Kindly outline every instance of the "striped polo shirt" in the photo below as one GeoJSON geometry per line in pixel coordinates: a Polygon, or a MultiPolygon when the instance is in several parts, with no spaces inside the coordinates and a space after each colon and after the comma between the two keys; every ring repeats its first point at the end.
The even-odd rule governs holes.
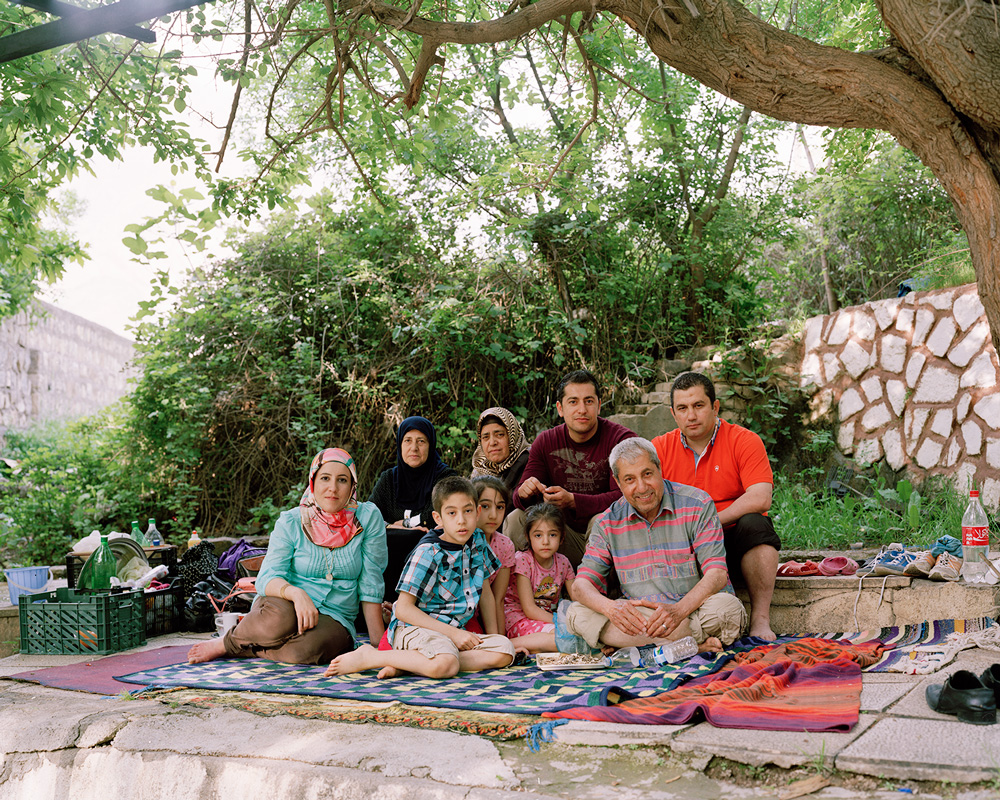
{"type": "MultiPolygon", "coordinates": [[[[608,576],[612,569],[618,574],[625,596],[630,599],[646,599],[656,602],[675,603],[690,591],[710,568],[727,570],[722,530],[714,504],[707,493],[699,489],[665,480],[663,496],[657,517],[651,524],[633,509],[624,497],[615,502],[594,526],[577,576],[590,582],[600,591],[606,592],[608,576]]],[[[728,579],[725,591],[733,593],[728,579]]]]}

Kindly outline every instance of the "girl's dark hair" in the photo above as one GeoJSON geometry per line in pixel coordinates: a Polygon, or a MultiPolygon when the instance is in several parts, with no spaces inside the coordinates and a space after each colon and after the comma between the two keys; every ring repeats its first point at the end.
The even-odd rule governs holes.
{"type": "Polygon", "coordinates": [[[560,508],[550,503],[542,503],[531,506],[525,513],[525,534],[526,542],[523,550],[531,551],[530,540],[531,527],[536,523],[547,520],[555,524],[559,530],[561,539],[565,537],[565,521],[563,513],[560,508]]]}
{"type": "Polygon", "coordinates": [[[506,505],[506,511],[509,512],[512,507],[512,499],[510,490],[504,482],[498,477],[491,475],[478,476],[471,481],[481,497],[482,493],[484,489],[492,489],[499,493],[504,500],[506,505]]]}

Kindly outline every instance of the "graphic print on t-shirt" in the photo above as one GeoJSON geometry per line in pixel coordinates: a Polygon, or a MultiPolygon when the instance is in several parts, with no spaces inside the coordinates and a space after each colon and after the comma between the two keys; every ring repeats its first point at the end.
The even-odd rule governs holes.
{"type": "Polygon", "coordinates": [[[569,448],[563,448],[552,451],[551,456],[566,477],[561,487],[570,493],[587,494],[598,494],[608,490],[608,480],[609,468],[606,459],[596,462],[589,460],[586,454],[577,450],[569,448]]]}

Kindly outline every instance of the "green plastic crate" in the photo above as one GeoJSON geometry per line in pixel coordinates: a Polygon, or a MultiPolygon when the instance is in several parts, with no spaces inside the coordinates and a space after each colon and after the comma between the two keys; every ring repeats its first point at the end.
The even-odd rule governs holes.
{"type": "Polygon", "coordinates": [[[146,643],[144,592],[140,589],[109,593],[78,592],[67,588],[60,588],[53,591],[22,596],[19,600],[21,654],[85,654],[106,655],[146,643]]]}

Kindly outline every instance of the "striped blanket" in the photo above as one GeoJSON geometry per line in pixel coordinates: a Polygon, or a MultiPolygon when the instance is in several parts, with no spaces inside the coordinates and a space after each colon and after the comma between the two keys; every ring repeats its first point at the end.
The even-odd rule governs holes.
{"type": "Polygon", "coordinates": [[[594,720],[641,724],[680,724],[705,719],[715,726],[767,730],[824,731],[849,731],[858,721],[862,683],[861,669],[879,662],[885,645],[878,643],[851,645],[823,639],[805,638],[739,654],[717,673],[694,678],[683,686],[651,697],[635,697],[624,691],[603,696],[608,705],[573,708],[542,714],[549,718],[594,720]]]}

